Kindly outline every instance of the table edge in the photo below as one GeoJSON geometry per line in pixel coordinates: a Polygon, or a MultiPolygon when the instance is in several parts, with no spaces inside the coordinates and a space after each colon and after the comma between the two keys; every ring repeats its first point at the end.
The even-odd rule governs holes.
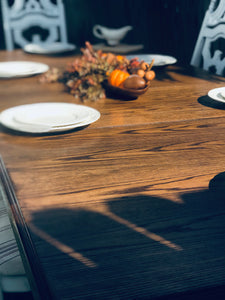
{"type": "Polygon", "coordinates": [[[42,270],[38,255],[37,254],[27,226],[23,216],[15,193],[11,179],[4,163],[3,159],[0,154],[0,181],[4,190],[6,197],[6,203],[7,210],[12,228],[15,236],[22,259],[24,264],[25,269],[28,275],[28,279],[31,286],[32,293],[35,300],[47,299],[53,299],[52,293],[49,287],[45,278],[44,271],[42,270]]]}

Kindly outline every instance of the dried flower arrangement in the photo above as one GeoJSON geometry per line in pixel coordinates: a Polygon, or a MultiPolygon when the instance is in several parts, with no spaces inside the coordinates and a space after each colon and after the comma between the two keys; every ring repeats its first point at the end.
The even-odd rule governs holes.
{"type": "Polygon", "coordinates": [[[65,71],[61,75],[57,68],[50,69],[49,71],[42,76],[40,80],[43,82],[62,82],[65,86],[68,92],[72,94],[76,98],[83,100],[87,99],[90,100],[96,100],[101,98],[105,98],[105,90],[102,84],[104,80],[107,80],[112,72],[116,69],[133,74],[137,72],[140,67],[141,63],[136,59],[128,60],[125,56],[117,55],[110,53],[105,53],[100,50],[94,52],[92,45],[88,42],[85,43],[85,48],[81,48],[82,55],[75,58],[73,62],[69,63],[65,71]]]}

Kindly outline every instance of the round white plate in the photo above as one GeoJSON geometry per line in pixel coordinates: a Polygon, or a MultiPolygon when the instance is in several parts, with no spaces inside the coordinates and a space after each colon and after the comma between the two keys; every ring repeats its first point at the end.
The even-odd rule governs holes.
{"type": "Polygon", "coordinates": [[[0,62],[0,78],[7,78],[20,77],[24,77],[43,73],[49,70],[49,66],[45,64],[33,62],[23,61],[12,61],[8,62],[0,62]]]}
{"type": "Polygon", "coordinates": [[[24,51],[28,53],[35,54],[52,54],[63,53],[75,50],[76,48],[76,46],[72,44],[56,42],[51,44],[46,45],[30,44],[25,45],[24,47],[24,51]]]}
{"type": "Polygon", "coordinates": [[[225,87],[220,87],[222,88],[216,88],[209,91],[208,94],[209,97],[220,102],[224,102],[225,104],[225,87]]]}
{"type": "Polygon", "coordinates": [[[177,61],[177,59],[171,56],[164,55],[152,54],[136,54],[131,55],[128,55],[126,56],[129,60],[135,58],[136,58],[140,61],[144,61],[148,63],[152,63],[151,62],[154,58],[154,63],[153,67],[165,66],[168,65],[175,64],[177,61]]]}
{"type": "Polygon", "coordinates": [[[74,110],[74,104],[66,103],[68,104],[62,103],[36,103],[29,105],[23,105],[16,108],[18,109],[14,109],[14,121],[18,122],[22,124],[38,125],[54,127],[74,125],[74,124],[82,122],[89,118],[89,111],[82,106],[76,105],[74,110]]]}
{"type": "MultiPolygon", "coordinates": [[[[35,103],[37,104],[23,105],[14,107],[4,110],[0,115],[0,121],[4,126],[14,130],[23,132],[32,133],[44,133],[61,131],[65,131],[79,127],[82,127],[90,124],[96,121],[100,118],[100,114],[97,110],[87,106],[68,103],[35,103]],[[74,123],[70,124],[64,120],[63,120],[66,125],[62,125],[62,120],[59,121],[59,125],[56,124],[56,113],[50,123],[55,125],[51,126],[46,123],[32,123],[32,124],[24,122],[23,123],[16,120],[16,116],[19,117],[18,111],[23,112],[21,111],[26,111],[31,108],[32,111],[35,106],[39,106],[39,113],[42,108],[44,113],[47,107],[51,107],[53,109],[54,105],[58,110],[59,106],[63,110],[69,109],[73,112],[74,116],[74,123]],[[78,121],[77,112],[82,113],[83,121],[81,117],[79,123],[78,121]]],[[[33,120],[31,118],[27,117],[27,121],[33,120]]],[[[45,114],[45,122],[48,114],[45,114]]]]}

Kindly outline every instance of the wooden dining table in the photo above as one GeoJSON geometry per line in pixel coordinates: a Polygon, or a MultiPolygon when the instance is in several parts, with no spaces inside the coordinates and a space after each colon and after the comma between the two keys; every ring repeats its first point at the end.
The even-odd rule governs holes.
{"type": "MultiPolygon", "coordinates": [[[[1,186],[7,198],[11,221],[35,299],[88,299],[92,300],[155,299],[200,299],[206,295],[211,295],[211,299],[223,299],[225,280],[225,104],[207,96],[209,90],[225,86],[225,79],[189,66],[176,64],[155,69],[156,76],[147,92],[135,99],[129,100],[110,94],[104,99],[80,101],[69,94],[62,83],[40,83],[40,75],[22,78],[0,79],[0,111],[19,105],[36,103],[55,102],[76,103],[97,109],[101,115],[100,119],[88,126],[63,132],[39,134],[23,133],[0,125],[1,186]]],[[[44,63],[62,70],[74,59],[74,55],[60,57],[28,54],[19,49],[11,52],[0,51],[0,61],[31,61],[44,63]]]]}

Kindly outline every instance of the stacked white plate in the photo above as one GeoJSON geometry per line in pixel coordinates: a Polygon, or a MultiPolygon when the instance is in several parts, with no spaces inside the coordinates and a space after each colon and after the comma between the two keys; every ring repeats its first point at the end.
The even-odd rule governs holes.
{"type": "Polygon", "coordinates": [[[67,103],[55,102],[57,103],[38,103],[18,106],[7,109],[0,113],[0,122],[5,126],[11,129],[24,132],[33,133],[45,133],[50,132],[65,131],[73,129],[78,127],[82,127],[90,124],[96,121],[100,118],[100,113],[95,109],[82,105],[67,103]]]}
{"type": "Polygon", "coordinates": [[[208,94],[209,97],[217,101],[225,103],[225,87],[219,87],[221,88],[216,88],[209,91],[208,94]]]}
{"type": "Polygon", "coordinates": [[[41,63],[32,62],[24,61],[11,61],[9,62],[0,62],[0,78],[8,78],[21,77],[25,77],[43,73],[49,70],[49,66],[45,64],[41,63]]]}
{"type": "Polygon", "coordinates": [[[44,45],[32,44],[28,44],[24,46],[24,51],[28,53],[35,54],[45,54],[49,55],[54,54],[59,54],[66,53],[72,51],[76,49],[76,46],[72,44],[66,43],[55,42],[55,43],[44,45]]]}
{"type": "Polygon", "coordinates": [[[126,56],[129,60],[135,58],[136,58],[140,61],[142,61],[142,60],[148,63],[152,63],[151,62],[154,58],[154,67],[160,67],[169,65],[174,64],[177,62],[177,59],[171,56],[155,54],[134,54],[132,55],[128,55],[126,56]]]}

